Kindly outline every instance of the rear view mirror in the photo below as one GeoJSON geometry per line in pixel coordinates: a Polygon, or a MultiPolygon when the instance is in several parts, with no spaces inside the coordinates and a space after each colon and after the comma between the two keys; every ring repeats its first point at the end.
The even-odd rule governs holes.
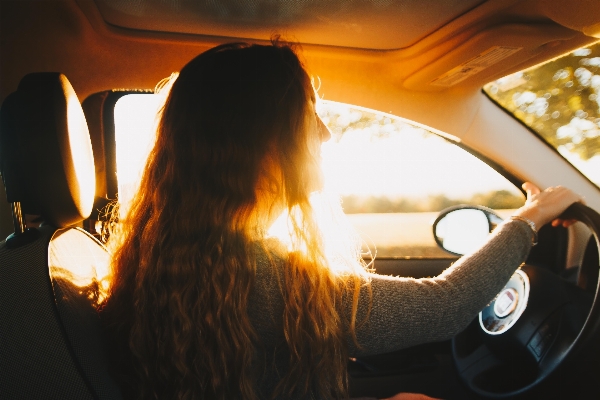
{"type": "Polygon", "coordinates": [[[463,255],[474,251],[484,243],[490,232],[503,220],[494,211],[485,207],[477,206],[461,205],[448,208],[440,212],[433,225],[433,232],[436,243],[444,250],[455,255],[463,255]]]}

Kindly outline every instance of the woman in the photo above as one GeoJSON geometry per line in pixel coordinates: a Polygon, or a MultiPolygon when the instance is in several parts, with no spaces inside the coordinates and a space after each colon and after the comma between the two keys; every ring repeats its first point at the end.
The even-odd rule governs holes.
{"type": "Polygon", "coordinates": [[[101,310],[118,377],[128,398],[186,399],[205,398],[347,398],[346,364],[349,356],[386,352],[428,341],[447,339],[461,330],[496,294],[525,259],[532,243],[531,221],[538,227],[552,220],[579,197],[563,187],[541,192],[530,184],[526,205],[515,213],[515,218],[502,225],[481,250],[460,260],[438,278],[417,280],[372,275],[362,268],[358,254],[341,269],[331,269],[309,199],[311,193],[321,188],[320,144],[331,136],[315,112],[315,94],[308,76],[291,47],[275,43],[270,46],[228,44],[205,51],[186,65],[173,85],[163,109],[155,145],[148,160],[141,183],[127,216],[120,221],[109,294],[101,310]],[[289,214],[290,247],[266,238],[269,227],[284,210],[289,214]]]}

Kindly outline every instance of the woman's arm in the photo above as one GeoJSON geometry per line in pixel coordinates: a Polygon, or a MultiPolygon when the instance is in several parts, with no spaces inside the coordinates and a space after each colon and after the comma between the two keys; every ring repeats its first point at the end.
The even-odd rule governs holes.
{"type": "MultiPolygon", "coordinates": [[[[351,354],[372,354],[386,352],[422,343],[450,338],[460,331],[488,304],[507,282],[514,271],[526,258],[532,243],[532,228],[539,227],[551,222],[555,226],[569,226],[573,221],[557,219],[568,206],[583,199],[572,191],[561,186],[551,187],[543,191],[527,181],[522,185],[528,197],[524,206],[515,211],[516,220],[509,220],[498,227],[483,246],[474,253],[463,257],[437,277],[424,279],[399,278],[371,275],[372,307],[369,308],[368,286],[361,288],[357,321],[367,321],[356,330],[359,349],[349,340],[351,354]],[[370,308],[370,316],[365,319],[370,308]]],[[[350,302],[345,302],[345,313],[349,315],[350,302]]]]}
{"type": "MultiPolygon", "coordinates": [[[[514,271],[526,258],[531,246],[532,229],[524,222],[519,220],[509,220],[497,228],[483,247],[474,253],[463,257],[437,277],[420,279],[383,276],[371,274],[372,305],[368,320],[356,330],[360,350],[350,343],[351,354],[373,354],[387,352],[423,343],[451,338],[467,326],[470,321],[488,304],[507,282],[514,271]]],[[[365,319],[369,306],[368,290],[366,286],[361,289],[356,324],[365,319]]]]}

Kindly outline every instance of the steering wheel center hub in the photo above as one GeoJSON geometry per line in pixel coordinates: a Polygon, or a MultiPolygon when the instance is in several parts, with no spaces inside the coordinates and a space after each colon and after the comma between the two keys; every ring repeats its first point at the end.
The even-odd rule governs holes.
{"type": "Polygon", "coordinates": [[[528,301],[530,288],[529,279],[526,273],[521,270],[516,270],[505,287],[491,303],[480,312],[479,317],[480,325],[484,332],[491,335],[498,335],[504,333],[514,325],[525,310],[528,301]]]}
{"type": "Polygon", "coordinates": [[[494,311],[495,315],[499,318],[503,318],[509,315],[516,309],[518,302],[518,293],[515,289],[511,288],[506,288],[498,295],[494,303],[494,311]]]}

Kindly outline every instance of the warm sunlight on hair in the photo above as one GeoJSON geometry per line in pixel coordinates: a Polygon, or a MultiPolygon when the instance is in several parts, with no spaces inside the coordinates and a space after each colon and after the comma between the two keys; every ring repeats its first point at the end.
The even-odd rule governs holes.
{"type": "MultiPolygon", "coordinates": [[[[323,190],[312,194],[310,199],[315,215],[315,219],[322,237],[326,258],[332,271],[337,274],[362,274],[365,270],[363,265],[357,261],[363,258],[374,260],[375,256],[375,249],[371,250],[367,244],[363,243],[360,237],[343,212],[338,195],[323,190]],[[361,248],[367,249],[361,252],[361,248]]],[[[299,217],[299,213],[292,212],[291,215],[286,209],[276,220],[268,231],[268,236],[276,238],[284,244],[290,252],[295,251],[307,253],[306,244],[295,237],[293,226],[293,219],[299,217]]]]}

